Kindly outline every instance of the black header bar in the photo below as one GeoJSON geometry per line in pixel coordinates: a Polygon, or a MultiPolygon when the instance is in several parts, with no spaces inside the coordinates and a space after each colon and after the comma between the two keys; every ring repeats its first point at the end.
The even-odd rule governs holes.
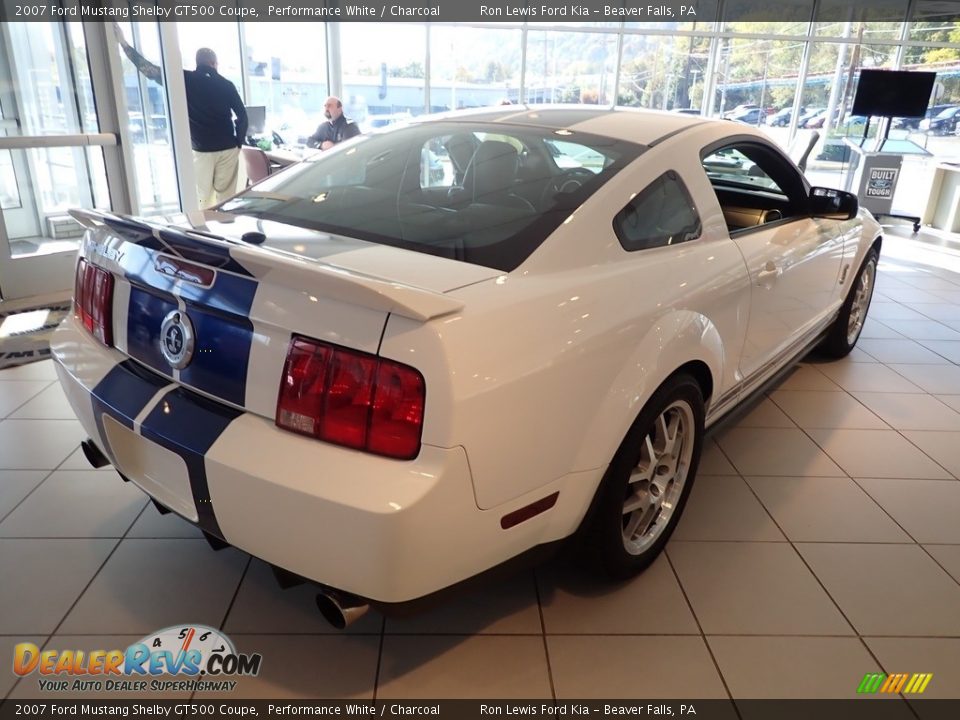
{"type": "MultiPolygon", "coordinates": [[[[251,22],[289,21],[310,22],[439,22],[562,23],[615,26],[621,22],[659,24],[666,28],[691,29],[691,22],[701,26],[717,22],[721,12],[720,0],[552,0],[196,0],[186,2],[171,0],[142,1],[104,0],[0,0],[0,20],[7,22],[92,21],[137,21],[192,22],[241,20],[251,22]]],[[[724,0],[722,19],[729,22],[833,22],[842,21],[903,22],[908,0],[821,0],[816,6],[814,0],[724,0]]]]}

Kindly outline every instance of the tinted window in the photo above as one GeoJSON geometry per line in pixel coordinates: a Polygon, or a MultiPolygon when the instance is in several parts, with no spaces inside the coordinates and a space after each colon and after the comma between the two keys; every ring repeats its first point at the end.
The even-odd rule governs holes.
{"type": "Polygon", "coordinates": [[[676,173],[671,171],[661,176],[654,181],[617,214],[614,220],[614,229],[623,247],[629,251],[633,251],[675,244],[695,239],[700,236],[701,223],[693,202],[686,188],[676,173]]]}
{"type": "Polygon", "coordinates": [[[358,138],[331,151],[322,152],[224,203],[223,210],[465,261],[507,271],[520,265],[572,212],[645,149],[643,145],[565,130],[561,143],[552,129],[499,123],[437,121],[413,125],[358,138]]]}

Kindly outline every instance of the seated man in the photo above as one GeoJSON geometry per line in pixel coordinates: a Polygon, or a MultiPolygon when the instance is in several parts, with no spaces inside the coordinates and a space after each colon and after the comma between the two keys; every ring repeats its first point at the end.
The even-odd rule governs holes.
{"type": "Polygon", "coordinates": [[[334,96],[329,96],[324,103],[324,114],[328,121],[320,124],[315,133],[308,138],[306,144],[310,147],[325,150],[330,148],[344,140],[360,135],[359,127],[344,115],[341,100],[334,96]]]}

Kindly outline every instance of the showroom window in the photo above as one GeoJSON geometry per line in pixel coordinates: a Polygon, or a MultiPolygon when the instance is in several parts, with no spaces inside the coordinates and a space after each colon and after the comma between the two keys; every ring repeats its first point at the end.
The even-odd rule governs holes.
{"type": "Polygon", "coordinates": [[[696,239],[701,235],[701,223],[691,196],[679,176],[673,171],[669,171],[655,180],[615,216],[613,225],[615,233],[624,249],[630,252],[672,245],[696,239]]]}
{"type": "Polygon", "coordinates": [[[495,105],[505,100],[515,103],[519,102],[522,49],[522,29],[518,26],[512,29],[499,29],[441,26],[430,28],[430,110],[434,112],[495,105]]]}
{"type": "MultiPolygon", "coordinates": [[[[300,143],[313,134],[324,119],[324,102],[329,95],[324,25],[320,23],[248,22],[243,25],[246,48],[246,68],[248,87],[247,105],[265,107],[265,135],[278,139],[285,143],[300,143]]],[[[347,116],[356,120],[348,107],[347,116]]]]}
{"type": "Polygon", "coordinates": [[[617,105],[667,110],[690,109],[699,110],[702,102],[711,42],[709,38],[701,36],[682,36],[636,35],[624,35],[617,105]]]}
{"type": "Polygon", "coordinates": [[[340,24],[343,96],[345,114],[360,125],[361,131],[366,132],[402,122],[425,111],[426,101],[426,31],[425,25],[410,23],[348,23],[340,24]]]}
{"type": "Polygon", "coordinates": [[[614,33],[540,31],[530,29],[527,36],[526,103],[577,103],[609,105],[613,103],[615,92],[617,49],[617,37],[614,33]]]}

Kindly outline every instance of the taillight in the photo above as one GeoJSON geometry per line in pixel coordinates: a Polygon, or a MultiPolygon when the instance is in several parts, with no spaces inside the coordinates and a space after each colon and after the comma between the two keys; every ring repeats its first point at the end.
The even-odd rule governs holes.
{"type": "Polygon", "coordinates": [[[112,347],[112,308],[114,279],[111,273],[90,263],[85,258],[80,258],[76,268],[74,298],[74,313],[84,326],[95,338],[108,347],[112,347]]]}
{"type": "Polygon", "coordinates": [[[413,368],[384,358],[338,347],[295,335],[289,346],[278,400],[276,422],[279,427],[340,445],[399,459],[411,459],[419,453],[424,409],[425,387],[422,375],[413,368]]]}

